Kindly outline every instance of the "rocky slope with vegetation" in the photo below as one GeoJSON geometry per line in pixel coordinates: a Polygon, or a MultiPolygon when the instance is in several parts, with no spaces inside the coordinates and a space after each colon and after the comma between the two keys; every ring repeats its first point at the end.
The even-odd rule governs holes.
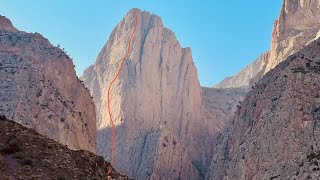
{"type": "Polygon", "coordinates": [[[115,180],[124,180],[129,178],[115,171],[110,164],[103,159],[103,157],[98,156],[88,151],[81,150],[75,151],[69,149],[64,145],[60,144],[37,133],[34,130],[26,128],[12,121],[7,119],[3,116],[0,116],[0,180],[7,180],[15,179],[20,180],[43,180],[47,179],[66,180],[74,179],[85,180],[91,180],[95,179],[100,180],[105,180],[109,177],[115,180]]]}
{"type": "Polygon", "coordinates": [[[72,60],[61,48],[52,46],[48,40],[38,33],[27,33],[22,31],[18,31],[6,17],[0,15],[0,115],[4,115],[12,120],[32,129],[55,140],[67,145],[72,149],[82,149],[96,152],[96,125],[94,104],[88,91],[76,76],[72,60]]]}
{"type": "Polygon", "coordinates": [[[319,127],[320,112],[320,40],[318,39],[307,46],[297,53],[288,57],[285,61],[281,62],[277,67],[267,73],[264,78],[255,85],[253,90],[248,93],[245,99],[241,104],[236,112],[231,124],[230,129],[223,141],[226,146],[222,150],[220,161],[216,161],[212,171],[212,179],[257,179],[320,179],[319,159],[320,125],[319,127]]]}

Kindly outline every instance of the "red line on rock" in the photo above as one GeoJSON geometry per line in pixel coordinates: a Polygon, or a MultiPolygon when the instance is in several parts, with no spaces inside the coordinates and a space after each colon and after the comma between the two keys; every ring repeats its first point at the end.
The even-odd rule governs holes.
{"type": "Polygon", "coordinates": [[[110,104],[110,95],[112,86],[115,81],[118,77],[123,66],[124,61],[129,57],[130,53],[131,44],[133,40],[134,35],[135,35],[138,19],[137,15],[136,14],[136,10],[134,10],[135,22],[134,29],[130,37],[130,40],[128,44],[127,51],[125,57],[122,58],[121,62],[115,77],[114,78],[111,82],[108,88],[108,111],[111,124],[112,128],[112,142],[111,159],[111,165],[115,164],[114,163],[114,159],[115,141],[115,134],[114,127],[115,129],[113,118],[112,120],[112,116],[110,104]]]}

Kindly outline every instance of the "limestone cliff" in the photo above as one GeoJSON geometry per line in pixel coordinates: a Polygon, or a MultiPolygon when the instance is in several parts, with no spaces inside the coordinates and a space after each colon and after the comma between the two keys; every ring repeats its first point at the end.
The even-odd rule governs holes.
{"type": "Polygon", "coordinates": [[[320,29],[320,0],[284,0],[283,6],[281,12],[279,19],[275,22],[272,37],[270,59],[264,71],[264,74],[274,67],[279,63],[285,59],[290,55],[296,52],[302,48],[307,44],[315,39],[320,29]]]}
{"type": "MultiPolygon", "coordinates": [[[[224,156],[218,162],[224,164],[227,170],[219,174],[227,179],[320,179],[319,156],[320,128],[319,124],[320,110],[320,98],[319,94],[320,84],[320,38],[307,46],[297,53],[288,57],[285,61],[280,63],[277,67],[269,71],[248,94],[235,114],[231,124],[229,132],[226,139],[226,146],[224,149],[224,156]]],[[[214,172],[211,177],[213,179],[218,178],[214,172]]],[[[216,164],[217,170],[221,164],[216,164]]]]}
{"type": "Polygon", "coordinates": [[[8,19],[0,15],[0,114],[36,131],[65,145],[72,149],[83,149],[95,152],[96,148],[95,138],[96,134],[96,126],[94,105],[88,91],[77,77],[74,68],[72,61],[60,48],[52,46],[49,41],[37,33],[28,33],[16,30],[8,19]]]}
{"type": "Polygon", "coordinates": [[[237,74],[231,78],[226,79],[214,86],[215,87],[223,88],[238,87],[245,85],[251,84],[252,85],[263,77],[263,75],[273,68],[278,64],[289,56],[298,51],[306,45],[314,40],[318,37],[320,37],[320,0],[284,0],[281,12],[279,18],[275,21],[271,41],[271,47],[269,56],[266,62],[261,63],[260,58],[259,58],[247,67],[253,67],[260,73],[253,74],[255,76],[247,76],[252,74],[250,69],[246,68],[242,70],[237,74]],[[262,64],[258,66],[254,64],[262,64]],[[250,81],[253,77],[253,79],[250,83],[250,81]],[[238,83],[243,82],[245,83],[238,83]]]}
{"type": "MultiPolygon", "coordinates": [[[[126,61],[118,79],[113,87],[111,95],[111,107],[116,124],[116,130],[115,167],[139,179],[187,179],[203,179],[209,166],[212,154],[213,135],[222,128],[217,121],[212,119],[212,114],[204,109],[202,101],[201,88],[198,80],[197,71],[193,61],[190,48],[182,48],[171,30],[164,27],[160,17],[137,9],[138,24],[131,51],[131,56],[126,61]]],[[[133,11],[130,11],[123,20],[119,23],[110,36],[108,41],[96,59],[96,63],[87,69],[82,77],[85,84],[90,90],[97,108],[98,134],[97,140],[98,146],[98,153],[110,159],[111,145],[111,133],[107,107],[107,88],[117,69],[120,61],[124,55],[129,40],[129,36],[133,29],[134,23],[133,11]]]]}
{"type": "Polygon", "coordinates": [[[229,145],[229,156],[231,160],[228,166],[226,179],[232,179],[239,176],[243,179],[263,179],[277,177],[272,179],[286,179],[295,177],[297,179],[305,179],[310,176],[313,179],[319,179],[319,169],[317,164],[318,158],[312,160],[307,156],[313,153],[317,154],[320,149],[318,144],[320,140],[320,128],[318,124],[320,108],[319,109],[320,100],[319,96],[320,82],[320,40],[317,40],[299,52],[291,56],[284,62],[280,64],[273,70],[268,73],[249,94],[234,117],[234,123],[228,143],[229,145]],[[312,166],[313,161],[317,163],[312,166]],[[310,169],[304,167],[310,167],[310,169]]]}

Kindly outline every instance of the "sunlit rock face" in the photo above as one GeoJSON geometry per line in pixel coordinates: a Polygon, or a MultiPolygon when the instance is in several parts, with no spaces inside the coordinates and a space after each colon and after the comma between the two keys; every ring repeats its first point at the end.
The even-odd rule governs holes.
{"type": "Polygon", "coordinates": [[[0,14],[0,30],[4,30],[13,32],[17,32],[17,29],[15,28],[10,20],[4,16],[1,16],[0,14]]]}
{"type": "Polygon", "coordinates": [[[258,75],[261,71],[265,69],[270,57],[270,53],[269,51],[265,53],[264,53],[253,62],[243,69],[240,72],[233,76],[225,78],[225,79],[212,87],[216,88],[220,88],[222,89],[231,88],[244,88],[248,89],[250,87],[250,83],[252,79],[258,75]]]}
{"type": "Polygon", "coordinates": [[[60,48],[54,47],[42,36],[38,33],[28,33],[17,30],[7,18],[0,16],[0,114],[5,116],[9,119],[17,122],[61,143],[66,145],[72,149],[82,149],[96,152],[96,144],[95,140],[96,132],[96,128],[95,111],[93,102],[88,91],[77,77],[74,68],[72,61],[60,48]]]}
{"type": "Polygon", "coordinates": [[[271,69],[275,67],[278,63],[282,61],[290,55],[296,52],[302,48],[307,44],[316,38],[318,33],[320,29],[320,0],[285,0],[283,5],[279,19],[275,23],[273,32],[272,37],[272,42],[271,49],[270,60],[264,71],[264,75],[266,73],[271,69]]]}
{"type": "MultiPolygon", "coordinates": [[[[134,38],[130,57],[126,61],[120,74],[113,87],[111,94],[111,110],[116,124],[115,133],[115,166],[138,179],[186,179],[203,179],[211,161],[212,152],[213,136],[222,129],[223,124],[217,119],[213,119],[211,113],[204,109],[202,98],[202,90],[198,81],[197,70],[193,61],[190,48],[182,48],[171,30],[164,27],[162,21],[158,16],[136,9],[138,20],[137,30],[134,38]]],[[[111,154],[111,132],[107,106],[107,89],[110,82],[114,77],[120,61],[124,57],[129,39],[134,27],[135,20],[132,9],[113,31],[108,41],[98,56],[95,63],[86,70],[82,78],[92,95],[97,108],[98,144],[98,153],[109,159],[111,154]]]]}
{"type": "Polygon", "coordinates": [[[234,76],[226,79],[213,87],[220,88],[241,87],[245,86],[251,87],[256,82],[262,78],[264,74],[265,74],[274,67],[289,56],[303,48],[307,44],[320,37],[320,0],[284,0],[281,12],[279,18],[275,21],[271,41],[271,49],[267,56],[263,55],[234,76]]]}

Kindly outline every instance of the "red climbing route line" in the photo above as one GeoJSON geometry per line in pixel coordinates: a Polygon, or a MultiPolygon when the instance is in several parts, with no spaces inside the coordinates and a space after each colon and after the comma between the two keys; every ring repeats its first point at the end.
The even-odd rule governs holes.
{"type": "Polygon", "coordinates": [[[112,86],[115,81],[118,77],[122,68],[124,61],[129,57],[130,53],[131,44],[136,31],[137,24],[138,18],[136,14],[136,10],[134,10],[135,22],[134,29],[130,37],[130,39],[127,50],[125,57],[123,57],[121,61],[120,66],[114,78],[111,82],[108,88],[108,111],[111,124],[112,128],[112,143],[111,160],[111,165],[115,164],[114,163],[114,155],[115,145],[114,140],[115,136],[114,127],[114,122],[112,118],[111,110],[110,105],[110,94],[112,86]]]}

